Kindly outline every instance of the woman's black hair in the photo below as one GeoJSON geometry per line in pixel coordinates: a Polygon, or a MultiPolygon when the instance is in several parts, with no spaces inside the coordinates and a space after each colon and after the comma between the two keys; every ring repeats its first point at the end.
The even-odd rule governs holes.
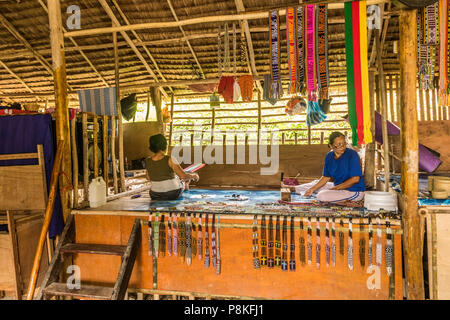
{"type": "Polygon", "coordinates": [[[156,153],[160,151],[166,151],[167,147],[167,141],[163,134],[158,134],[151,136],[149,139],[149,148],[152,152],[156,153]]]}
{"type": "Polygon", "coordinates": [[[329,145],[333,145],[335,139],[342,136],[346,136],[344,134],[338,131],[335,131],[331,133],[329,137],[329,145]]]}

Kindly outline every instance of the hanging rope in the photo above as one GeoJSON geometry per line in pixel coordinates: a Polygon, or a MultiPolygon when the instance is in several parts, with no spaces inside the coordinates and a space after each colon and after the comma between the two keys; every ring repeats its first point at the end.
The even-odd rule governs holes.
{"type": "Polygon", "coordinates": [[[221,50],[221,27],[219,24],[218,31],[218,73],[219,79],[222,75],[222,71],[221,50]]]}
{"type": "Polygon", "coordinates": [[[237,24],[233,23],[233,75],[236,76],[236,25],[237,24]]]}
{"type": "Polygon", "coordinates": [[[227,72],[231,71],[230,70],[230,66],[231,64],[230,59],[229,36],[229,30],[227,22],[225,25],[224,45],[224,70],[227,72]]]}

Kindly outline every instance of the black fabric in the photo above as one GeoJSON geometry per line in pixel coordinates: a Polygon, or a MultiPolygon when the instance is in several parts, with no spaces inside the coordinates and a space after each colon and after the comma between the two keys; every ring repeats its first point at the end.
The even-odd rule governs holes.
{"type": "Polygon", "coordinates": [[[151,199],[152,200],[162,200],[166,201],[171,200],[175,200],[179,198],[182,194],[183,193],[183,189],[181,188],[179,189],[173,190],[166,192],[155,192],[151,190],[149,192],[151,199]]]}
{"type": "Polygon", "coordinates": [[[137,110],[137,98],[136,93],[134,93],[120,100],[121,106],[121,112],[124,119],[128,121],[132,119],[134,116],[137,110]]]}

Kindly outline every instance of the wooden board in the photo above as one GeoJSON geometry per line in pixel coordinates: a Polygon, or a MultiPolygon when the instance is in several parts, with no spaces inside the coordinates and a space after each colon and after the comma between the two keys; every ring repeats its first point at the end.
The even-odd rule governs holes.
{"type": "MultiPolygon", "coordinates": [[[[379,277],[380,285],[379,289],[368,289],[368,285],[376,278],[375,271],[368,270],[367,260],[364,268],[360,267],[358,250],[359,236],[358,228],[355,224],[353,231],[354,255],[354,271],[349,271],[347,264],[347,250],[342,257],[337,249],[337,267],[325,267],[325,238],[322,233],[321,244],[321,264],[318,270],[315,264],[315,249],[313,251],[313,264],[309,266],[301,266],[299,259],[299,229],[295,231],[296,246],[295,253],[297,268],[296,272],[265,268],[254,270],[252,260],[252,228],[220,228],[220,254],[222,258],[222,272],[218,276],[212,267],[205,268],[203,262],[197,256],[192,259],[192,263],[189,267],[177,257],[166,254],[164,258],[158,258],[157,289],[211,294],[282,299],[367,299],[372,300],[389,298],[389,281],[386,271],[384,251],[386,238],[383,232],[383,262],[380,269],[379,277]]],[[[121,216],[111,211],[111,215],[75,215],[77,242],[89,243],[126,244],[128,240],[135,217],[131,216],[121,216]]],[[[121,258],[109,256],[99,256],[95,258],[91,256],[79,254],[74,262],[81,267],[81,279],[90,283],[112,284],[116,280],[121,258]]],[[[142,245],[139,251],[129,286],[133,288],[153,289],[152,274],[152,257],[148,256],[148,228],[144,217],[142,231],[142,245]]],[[[395,245],[395,299],[403,299],[401,247],[401,234],[396,233],[394,237],[395,245]]],[[[219,220],[224,223],[249,224],[250,220],[228,219],[224,216],[219,220]]],[[[375,255],[376,232],[374,232],[373,251],[375,255]]],[[[315,232],[313,227],[313,244],[315,248],[315,232]]],[[[363,233],[367,243],[369,234],[363,233]]],[[[345,247],[348,241],[345,233],[345,247]]]]}

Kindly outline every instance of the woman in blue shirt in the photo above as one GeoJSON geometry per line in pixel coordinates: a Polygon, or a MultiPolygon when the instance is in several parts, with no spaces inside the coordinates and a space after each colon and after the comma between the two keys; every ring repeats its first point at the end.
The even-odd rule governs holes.
{"type": "Polygon", "coordinates": [[[333,149],[326,154],[322,177],[317,182],[305,192],[303,196],[311,196],[314,192],[319,191],[317,195],[318,200],[324,202],[332,202],[359,201],[364,198],[365,184],[362,172],[360,159],[358,153],[352,149],[347,148],[345,137],[341,132],[332,132],[329,138],[329,146],[333,149]],[[332,178],[334,181],[334,185],[331,189],[323,190],[318,190],[325,186],[332,178]]]}

